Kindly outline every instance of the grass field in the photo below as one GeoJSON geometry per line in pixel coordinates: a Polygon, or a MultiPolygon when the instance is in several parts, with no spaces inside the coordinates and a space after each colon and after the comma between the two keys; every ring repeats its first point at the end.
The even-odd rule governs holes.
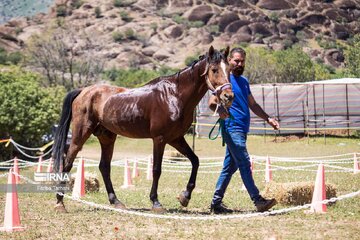
{"type": "MultiPolygon", "coordinates": [[[[14,233],[0,233],[0,239],[187,239],[360,239],[359,233],[360,215],[360,196],[338,201],[334,206],[329,206],[327,214],[306,214],[301,210],[279,215],[242,219],[238,218],[225,220],[179,220],[152,218],[119,213],[87,206],[65,198],[65,204],[69,212],[65,214],[55,213],[53,209],[55,202],[55,196],[51,193],[19,193],[19,200],[22,224],[27,227],[26,231],[14,233]]],[[[266,142],[262,136],[249,136],[248,143],[249,152],[254,155],[266,156],[310,157],[341,154],[355,152],[360,152],[359,139],[327,138],[325,146],[323,138],[311,138],[308,145],[307,139],[285,139],[278,138],[276,144],[273,137],[267,137],[266,142]]],[[[215,184],[219,173],[199,173],[196,187],[189,205],[186,209],[181,207],[175,198],[185,187],[189,177],[189,173],[177,173],[166,171],[172,168],[164,166],[159,185],[159,200],[169,211],[163,215],[194,216],[205,216],[212,217],[209,212],[209,207],[215,184]]],[[[149,213],[151,205],[149,197],[151,181],[146,180],[146,174],[145,170],[140,170],[141,176],[134,181],[135,187],[131,189],[120,189],[123,182],[123,168],[113,166],[112,171],[112,180],[118,197],[129,209],[149,213]]],[[[246,192],[241,190],[242,183],[239,174],[235,174],[230,184],[224,200],[227,205],[236,210],[236,214],[248,214],[255,210],[246,192]]],[[[150,140],[134,140],[119,138],[115,148],[114,161],[124,157],[145,157],[151,154],[152,145],[150,140]]],[[[336,185],[338,196],[360,190],[360,174],[336,172],[326,172],[326,182],[336,185]]],[[[220,139],[213,141],[206,139],[196,139],[195,150],[199,157],[221,157],[224,152],[220,139]]],[[[297,171],[273,171],[273,181],[280,183],[293,182],[314,181],[317,172],[297,171]]],[[[107,196],[97,166],[85,170],[97,173],[100,179],[100,192],[87,194],[84,200],[101,204],[108,206],[107,196]]],[[[93,159],[99,159],[100,153],[100,148],[97,142],[91,139],[84,147],[79,155],[93,159]]],[[[261,191],[265,188],[264,172],[254,172],[255,181],[261,191]]],[[[209,160],[204,160],[200,165],[199,171],[220,171],[220,166],[205,168],[209,160]]],[[[4,214],[5,193],[0,195],[0,217],[4,214]]],[[[32,178],[33,169],[21,170],[21,174],[32,178]]],[[[273,209],[281,209],[290,207],[278,204],[273,209]]],[[[353,168],[353,164],[349,163],[341,167],[353,168]]],[[[6,178],[0,178],[0,183],[6,183],[6,178]]],[[[262,165],[255,165],[255,169],[262,169],[262,165]]],[[[188,141],[191,145],[192,138],[188,136],[188,141]]]]}

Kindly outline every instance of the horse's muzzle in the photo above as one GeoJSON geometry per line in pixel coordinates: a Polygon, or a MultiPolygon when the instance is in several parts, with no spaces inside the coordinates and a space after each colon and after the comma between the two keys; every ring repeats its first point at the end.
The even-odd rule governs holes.
{"type": "Polygon", "coordinates": [[[222,91],[219,96],[219,99],[223,106],[224,105],[226,107],[230,107],[234,98],[234,92],[233,94],[232,89],[226,89],[222,91]]]}

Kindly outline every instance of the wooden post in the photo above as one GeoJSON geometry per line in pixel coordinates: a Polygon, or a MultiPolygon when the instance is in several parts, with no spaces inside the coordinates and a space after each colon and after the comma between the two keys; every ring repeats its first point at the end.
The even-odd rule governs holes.
{"type": "MultiPolygon", "coordinates": [[[[264,86],[262,86],[262,93],[263,107],[264,112],[265,110],[265,97],[264,90],[264,86]]],[[[266,126],[266,122],[265,120],[263,124],[264,128],[264,142],[266,142],[266,128],[265,130],[266,126]]]]}
{"type": "Polygon", "coordinates": [[[345,85],[346,89],[346,110],[347,116],[346,114],[347,124],[347,129],[348,139],[350,136],[350,125],[349,110],[348,95],[348,84],[345,85]]]}
{"type": "Polygon", "coordinates": [[[324,136],[324,142],[326,146],[326,126],[325,111],[325,84],[323,84],[323,120],[324,136]]]}
{"type": "Polygon", "coordinates": [[[314,120],[315,126],[314,124],[315,132],[315,136],[317,132],[317,130],[316,132],[317,128],[317,118],[316,103],[316,99],[315,90],[315,86],[313,83],[312,87],[313,85],[313,96],[314,112],[314,120]]]}

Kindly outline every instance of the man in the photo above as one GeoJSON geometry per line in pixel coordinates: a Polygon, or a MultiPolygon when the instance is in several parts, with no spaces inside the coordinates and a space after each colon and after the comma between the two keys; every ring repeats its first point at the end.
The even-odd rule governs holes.
{"type": "Polygon", "coordinates": [[[216,214],[223,213],[229,213],[233,211],[227,208],[222,202],[224,194],[233,174],[239,169],[241,177],[248,192],[258,211],[263,212],[268,210],[276,204],[276,199],[266,199],[261,196],[252,176],[249,155],[246,146],[247,134],[249,130],[250,120],[250,115],[249,108],[258,116],[263,119],[275,129],[279,129],[279,123],[274,119],[269,117],[257,103],[251,93],[248,80],[242,76],[245,66],[246,52],[241,48],[235,48],[230,51],[229,62],[231,70],[230,79],[234,94],[234,99],[232,105],[228,110],[224,107],[218,104],[216,96],[212,96],[209,100],[209,108],[218,113],[221,119],[225,119],[222,129],[223,137],[227,145],[223,168],[217,182],[215,191],[211,205],[211,211],[216,214]]]}

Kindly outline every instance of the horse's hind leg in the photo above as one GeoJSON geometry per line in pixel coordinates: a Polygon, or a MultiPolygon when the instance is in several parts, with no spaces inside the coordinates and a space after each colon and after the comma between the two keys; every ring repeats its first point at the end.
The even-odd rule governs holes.
{"type": "Polygon", "coordinates": [[[101,145],[101,158],[99,166],[100,171],[102,175],[104,182],[108,195],[108,197],[110,204],[114,204],[116,208],[125,209],[125,205],[118,200],[115,194],[112,183],[110,174],[111,166],[111,162],[113,154],[115,139],[116,141],[116,134],[113,133],[100,126],[96,131],[95,133],[99,140],[101,145]]]}
{"type": "Polygon", "coordinates": [[[185,137],[181,137],[169,143],[172,146],[185,156],[191,161],[192,167],[190,178],[187,185],[186,190],[181,193],[178,197],[179,202],[182,206],[187,207],[188,203],[191,198],[191,194],[195,186],[198,168],[199,166],[199,160],[198,158],[187,143],[184,138],[185,137]]]}
{"type": "MultiPolygon", "coordinates": [[[[83,127],[85,125],[79,124],[74,124],[72,130],[72,140],[69,148],[67,152],[65,161],[65,165],[62,172],[66,173],[70,172],[73,165],[74,160],[81,149],[83,145],[90,136],[92,133],[92,129],[83,127]]],[[[56,194],[57,199],[57,203],[55,207],[55,210],[59,212],[67,212],[64,205],[63,201],[63,197],[64,191],[58,191],[61,192],[56,194]]],[[[65,184],[65,182],[61,182],[61,184],[65,184]]]]}

